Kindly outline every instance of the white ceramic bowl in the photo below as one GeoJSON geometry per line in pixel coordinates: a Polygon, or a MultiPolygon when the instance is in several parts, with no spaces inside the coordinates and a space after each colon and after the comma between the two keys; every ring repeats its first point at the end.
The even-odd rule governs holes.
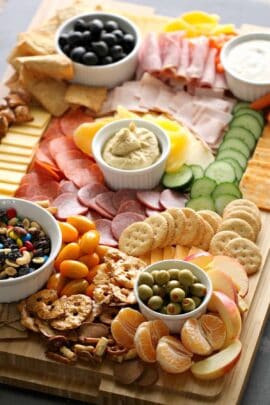
{"type": "Polygon", "coordinates": [[[105,180],[108,186],[113,189],[151,189],[158,185],[162,176],[163,175],[170,148],[170,143],[167,134],[157,125],[149,121],[141,119],[123,119],[112,122],[106,125],[97,132],[93,140],[92,147],[93,154],[96,161],[104,174],[105,180]],[[102,154],[105,143],[121,129],[123,128],[127,128],[131,122],[134,122],[137,127],[143,127],[153,132],[156,136],[160,145],[161,155],[159,159],[152,165],[146,168],[133,170],[122,170],[108,165],[103,159],[102,154]]]}
{"type": "Polygon", "coordinates": [[[139,298],[138,293],[138,277],[135,284],[134,291],[136,298],[138,302],[141,313],[149,320],[159,319],[163,321],[167,325],[171,332],[179,334],[184,323],[187,319],[192,318],[198,318],[206,312],[208,303],[211,297],[212,293],[212,284],[206,272],[205,272],[197,266],[191,263],[180,260],[163,260],[165,261],[160,261],[146,267],[143,271],[147,272],[151,272],[155,270],[164,269],[166,270],[171,269],[187,269],[191,270],[193,274],[197,277],[200,282],[205,285],[207,289],[207,293],[201,305],[194,310],[187,313],[176,315],[170,315],[162,314],[158,312],[152,310],[144,304],[144,302],[139,298]]]}
{"type": "Polygon", "coordinates": [[[51,240],[51,251],[48,260],[39,268],[30,274],[16,278],[12,278],[4,280],[0,280],[0,303],[8,303],[18,301],[25,298],[41,289],[50,276],[53,269],[53,262],[61,247],[62,239],[60,229],[57,222],[51,214],[44,209],[33,203],[24,200],[13,198],[0,199],[0,209],[6,209],[11,207],[16,209],[19,216],[28,218],[39,223],[51,240]]]}
{"type": "Polygon", "coordinates": [[[254,40],[266,40],[270,42],[270,33],[251,33],[249,34],[241,35],[232,39],[226,43],[221,52],[221,62],[225,70],[225,74],[228,86],[232,93],[239,99],[249,101],[253,101],[262,96],[270,92],[270,74],[268,82],[253,81],[249,81],[242,78],[231,69],[228,65],[228,58],[230,51],[238,45],[242,43],[254,40]]]}
{"type": "Polygon", "coordinates": [[[75,21],[80,18],[89,21],[95,18],[99,18],[103,21],[107,21],[112,19],[116,21],[123,30],[127,33],[133,34],[135,38],[135,47],[125,58],[117,62],[111,64],[99,66],[88,66],[78,63],[73,62],[74,72],[74,77],[73,82],[91,86],[112,88],[132,78],[135,72],[137,65],[138,54],[141,42],[141,38],[140,33],[135,24],[126,18],[125,17],[114,14],[99,12],[91,13],[78,15],[68,20],[61,25],[56,34],[55,43],[56,48],[59,53],[64,54],[59,45],[59,38],[63,32],[64,33],[71,31],[75,21]]]}

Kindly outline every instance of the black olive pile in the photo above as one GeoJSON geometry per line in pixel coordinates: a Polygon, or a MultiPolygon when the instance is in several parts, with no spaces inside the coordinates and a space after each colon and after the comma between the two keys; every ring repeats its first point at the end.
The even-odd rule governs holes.
{"type": "Polygon", "coordinates": [[[110,20],[104,22],[97,18],[90,21],[88,21],[81,18],[75,21],[73,28],[70,32],[61,34],[59,38],[59,45],[65,54],[75,62],[90,66],[97,65],[107,65],[121,60],[127,56],[134,48],[135,44],[135,39],[134,35],[127,33],[122,29],[121,29],[116,21],[110,20]]]}

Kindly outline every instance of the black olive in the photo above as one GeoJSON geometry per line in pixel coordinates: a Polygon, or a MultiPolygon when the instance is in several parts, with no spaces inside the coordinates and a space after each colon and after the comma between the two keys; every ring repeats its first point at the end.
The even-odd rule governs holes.
{"type": "Polygon", "coordinates": [[[69,34],[67,33],[63,33],[59,38],[59,46],[63,49],[64,46],[68,44],[68,42],[69,34]]]}
{"type": "Polygon", "coordinates": [[[110,47],[117,44],[117,39],[114,34],[110,33],[102,32],[100,39],[103,41],[110,47]]]}
{"type": "Polygon", "coordinates": [[[82,19],[78,19],[78,21],[77,19],[74,25],[74,31],[81,31],[81,32],[86,30],[87,29],[87,25],[86,21],[82,19]]]}
{"type": "Polygon", "coordinates": [[[64,53],[68,56],[70,56],[71,49],[69,45],[68,44],[66,45],[62,48],[64,53]]]}
{"type": "Polygon", "coordinates": [[[104,26],[103,22],[99,19],[94,19],[88,23],[88,25],[87,29],[92,33],[96,34],[100,34],[104,27],[104,26]]]}
{"type": "Polygon", "coordinates": [[[80,46],[73,49],[72,50],[70,54],[71,59],[75,62],[79,62],[78,63],[82,62],[82,59],[86,51],[84,47],[83,47],[80,46]]]}
{"type": "Polygon", "coordinates": [[[125,34],[123,40],[123,46],[126,51],[129,52],[134,48],[135,43],[135,39],[133,35],[131,34],[125,34]]]}
{"type": "Polygon", "coordinates": [[[115,29],[112,33],[116,38],[118,43],[121,43],[122,42],[124,38],[124,34],[122,30],[118,29],[116,31],[115,29]]]}
{"type": "Polygon", "coordinates": [[[116,60],[121,54],[122,56],[123,50],[122,46],[118,45],[114,45],[110,50],[110,53],[113,58],[113,60],[116,60]]]}
{"type": "Polygon", "coordinates": [[[103,57],[101,61],[102,65],[105,65],[113,63],[113,59],[112,56],[108,56],[110,55],[104,57],[104,59],[103,57]]]}
{"type": "Polygon", "coordinates": [[[97,55],[93,52],[86,52],[83,57],[82,60],[82,62],[86,65],[90,66],[92,65],[96,65],[98,63],[98,59],[97,55]]]}
{"type": "Polygon", "coordinates": [[[72,47],[74,47],[81,44],[82,34],[81,32],[77,31],[71,31],[68,36],[68,44],[72,47]]]}
{"type": "Polygon", "coordinates": [[[103,41],[99,41],[97,42],[92,42],[92,49],[98,56],[103,57],[107,55],[109,51],[108,45],[103,41]]]}
{"type": "Polygon", "coordinates": [[[113,30],[117,30],[119,27],[117,22],[112,20],[107,20],[109,21],[105,22],[104,27],[107,32],[112,32],[113,30]]]}
{"type": "Polygon", "coordinates": [[[90,31],[84,31],[82,34],[81,42],[82,40],[82,45],[86,46],[90,46],[91,44],[91,42],[92,36],[90,31]]]}

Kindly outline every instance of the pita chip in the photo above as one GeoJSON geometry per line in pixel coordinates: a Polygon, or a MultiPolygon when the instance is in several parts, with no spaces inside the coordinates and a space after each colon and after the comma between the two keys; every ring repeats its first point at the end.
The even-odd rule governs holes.
{"type": "Polygon", "coordinates": [[[106,98],[107,94],[107,88],[90,87],[77,84],[71,84],[68,88],[65,97],[65,101],[69,103],[84,106],[88,108],[96,113],[100,110],[102,105],[106,98]]]}

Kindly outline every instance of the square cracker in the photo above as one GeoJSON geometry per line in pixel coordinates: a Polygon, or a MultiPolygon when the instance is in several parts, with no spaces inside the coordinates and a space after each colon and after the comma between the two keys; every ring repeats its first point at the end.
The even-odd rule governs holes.
{"type": "Polygon", "coordinates": [[[72,104],[75,104],[84,106],[97,113],[101,108],[102,105],[106,98],[107,94],[107,88],[90,87],[77,84],[71,84],[68,88],[65,95],[65,101],[72,104]]]}

